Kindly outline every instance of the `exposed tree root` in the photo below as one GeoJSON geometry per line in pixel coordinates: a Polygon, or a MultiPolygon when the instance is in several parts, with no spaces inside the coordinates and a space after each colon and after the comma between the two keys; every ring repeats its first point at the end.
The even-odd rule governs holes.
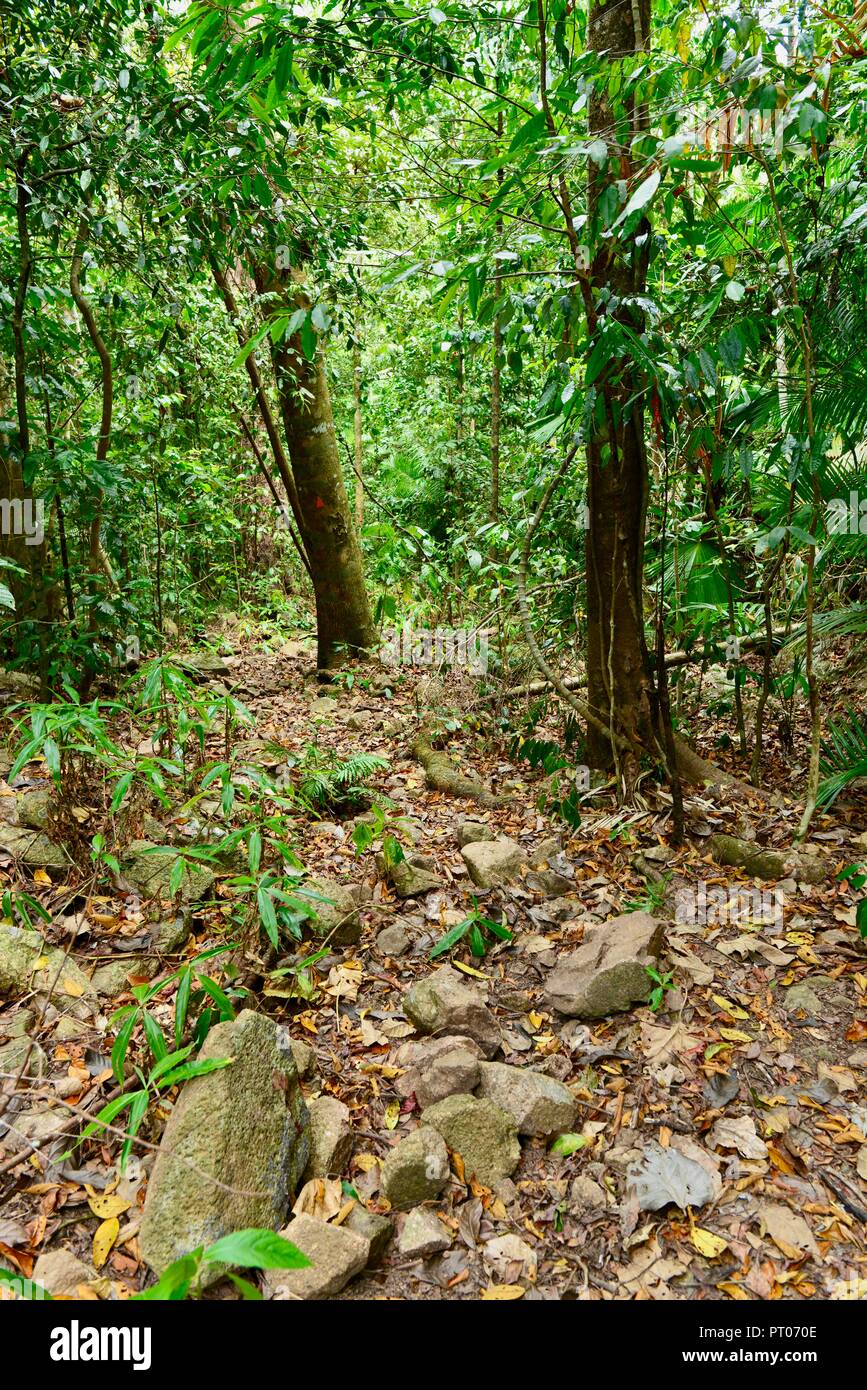
{"type": "Polygon", "coordinates": [[[767,793],[756,787],[719,768],[695,752],[686,741],[675,734],[675,745],[680,776],[686,782],[703,786],[707,789],[718,788],[730,788],[740,791],[743,795],[767,800],[767,793]]]}
{"type": "Polygon", "coordinates": [[[464,775],[456,769],[446,753],[432,748],[427,734],[419,733],[412,745],[412,754],[425,770],[427,787],[457,797],[476,801],[480,805],[491,807],[508,804],[511,798],[503,796],[495,796],[478,779],[464,775]]]}
{"type": "Polygon", "coordinates": [[[765,850],[753,843],[725,834],[716,834],[708,842],[708,847],[714,860],[721,865],[744,868],[748,874],[766,880],[776,880],[792,877],[805,882],[816,883],[824,881],[828,875],[828,864],[818,856],[788,851],[765,850]]]}

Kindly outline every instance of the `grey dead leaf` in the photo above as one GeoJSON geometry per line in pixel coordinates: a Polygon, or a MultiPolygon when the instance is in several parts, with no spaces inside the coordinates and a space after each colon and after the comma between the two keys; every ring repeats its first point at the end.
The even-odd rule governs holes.
{"type": "Polygon", "coordinates": [[[695,1035],[690,1033],[684,1024],[679,1022],[670,1028],[643,1022],[641,1029],[641,1042],[648,1062],[663,1063],[682,1053],[693,1051],[700,1041],[695,1035]]]}
{"type": "Polygon", "coordinates": [[[641,1159],[627,1171],[627,1188],[637,1196],[641,1210],[658,1210],[670,1204],[676,1205],[682,1209],[705,1206],[714,1197],[714,1185],[709,1174],[703,1166],[672,1148],[665,1149],[657,1143],[652,1143],[645,1151],[641,1159]]]}
{"type": "Polygon", "coordinates": [[[679,1259],[663,1256],[655,1240],[635,1252],[628,1266],[620,1271],[620,1286],[625,1295],[632,1296],[639,1292],[652,1293],[654,1298],[674,1296],[669,1287],[672,1281],[686,1274],[688,1266],[679,1259]]]}
{"type": "Polygon", "coordinates": [[[867,1143],[859,1149],[856,1165],[856,1170],[860,1178],[867,1181],[867,1143]]]}
{"type": "Polygon", "coordinates": [[[721,1109],[735,1098],[739,1094],[740,1084],[738,1074],[734,1069],[726,1073],[716,1073],[710,1076],[706,1082],[703,1091],[704,1098],[712,1109],[721,1109]]]}
{"type": "Polygon", "coordinates": [[[695,954],[672,943],[670,948],[673,962],[676,968],[687,973],[697,986],[705,986],[711,984],[715,978],[713,969],[702,961],[695,954]]]}
{"type": "Polygon", "coordinates": [[[840,1093],[853,1092],[857,1094],[859,1090],[859,1085],[852,1072],[843,1067],[831,1066],[821,1060],[818,1065],[817,1074],[820,1080],[827,1080],[833,1083],[840,1093]]]}
{"type": "Polygon", "coordinates": [[[361,1020],[361,1033],[362,1043],[364,1047],[371,1047],[388,1043],[388,1038],[385,1033],[379,1030],[370,1019],[365,1018],[361,1020]]]}
{"type": "Polygon", "coordinates": [[[805,1218],[783,1204],[767,1203],[760,1206],[759,1213],[763,1233],[767,1234],[789,1258],[795,1258],[809,1252],[814,1258],[819,1258],[820,1252],[805,1218]]]}
{"type": "Polygon", "coordinates": [[[757,1133],[755,1122],[749,1115],[736,1118],[722,1118],[715,1123],[708,1137],[708,1142],[713,1148],[735,1149],[740,1156],[746,1159],[765,1159],[768,1155],[768,1148],[757,1133]]]}
{"type": "Polygon", "coordinates": [[[498,1281],[507,1284],[525,1280],[532,1281],[536,1279],[537,1259],[535,1252],[526,1241],[513,1233],[493,1238],[484,1244],[482,1255],[483,1261],[498,1281]]]}

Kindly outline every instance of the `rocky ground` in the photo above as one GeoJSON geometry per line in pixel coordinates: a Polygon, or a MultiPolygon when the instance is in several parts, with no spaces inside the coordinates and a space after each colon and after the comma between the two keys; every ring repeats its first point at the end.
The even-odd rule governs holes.
{"type": "MultiPolygon", "coordinates": [[[[373,818],[374,841],[359,853],[350,815],[296,821],[296,849],[320,895],[325,947],[300,984],[297,971],[309,946],[270,956],[263,938],[243,942],[235,984],[248,989],[235,1018],[213,1026],[199,1056],[233,1063],[161,1093],[119,1178],[124,1113],[111,1131],[68,1153],[70,1137],[117,1089],[109,1055],[118,1029],[107,1022],[137,981],[165,976],[227,936],[233,869],[188,871],[171,905],[167,860],[147,853],[150,844],[196,837],[194,818],[144,818],[111,893],[83,877],[55,836],[45,770],[31,763],[13,787],[0,782],[0,873],[9,885],[26,881],[52,918],[33,934],[6,919],[0,926],[0,1266],[74,1298],[128,1297],[180,1252],[237,1227],[278,1226],[313,1260],[308,1270],[269,1272],[263,1282],[266,1298],[821,1299],[863,1296],[867,1278],[867,956],[855,925],[856,893],[835,874],[867,850],[863,796],[819,819],[802,856],[767,854],[791,842],[799,808],[785,794],[784,768],[771,803],[734,790],[687,795],[688,845],[670,846],[665,795],[624,811],[600,788],[574,831],[537,810],[541,779],[471,728],[468,696],[410,673],[389,686],[381,671],[325,694],[310,678],[310,652],[293,642],[274,654],[241,647],[204,674],[231,687],[258,718],[244,755],[271,770],[313,741],[344,756],[360,747],[390,760],[370,786],[393,803],[389,823],[405,851],[399,864],[383,853],[383,826],[373,818]],[[457,768],[481,779],[492,795],[480,804],[431,789],[411,750],[420,720],[433,707],[459,709],[463,724],[447,746],[457,768]],[[471,913],[487,953],[473,956],[469,930],[451,950],[430,951],[471,913]],[[732,869],[730,836],[762,853],[732,869]]],[[[172,1034],[177,977],[152,999],[153,1018],[172,1034]]],[[[206,1298],[239,1297],[227,1280],[210,1283],[206,1298]]],[[[219,960],[212,977],[230,987],[219,960]]]]}

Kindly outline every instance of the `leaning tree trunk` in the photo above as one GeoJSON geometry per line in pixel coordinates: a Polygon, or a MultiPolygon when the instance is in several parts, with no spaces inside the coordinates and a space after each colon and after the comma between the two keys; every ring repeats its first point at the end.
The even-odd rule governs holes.
{"type": "MultiPolygon", "coordinates": [[[[304,356],[299,334],[274,346],[272,350],[285,437],[301,514],[303,542],[309,562],[316,604],[318,659],[320,669],[333,668],[375,645],[376,635],[368,600],[360,546],[343,477],[322,347],[311,361],[304,356]]],[[[293,309],[305,300],[299,285],[259,266],[255,275],[258,293],[274,296],[293,309]]]]}
{"type": "MultiPolygon", "coordinates": [[[[598,726],[588,725],[588,760],[601,767],[616,762],[623,740],[664,756],[659,736],[658,712],[645,637],[643,605],[643,560],[648,484],[648,469],[644,432],[643,385],[629,359],[610,359],[595,382],[596,412],[587,445],[589,527],[586,545],[588,637],[587,663],[589,703],[609,732],[606,736],[598,726]]],[[[609,159],[600,167],[591,161],[587,185],[592,243],[596,248],[585,284],[591,354],[612,313],[640,333],[642,326],[638,312],[622,302],[644,293],[651,227],[644,218],[632,243],[601,239],[598,221],[600,200],[607,186],[635,174],[628,157],[629,135],[640,127],[641,115],[629,97],[614,115],[607,83],[597,83],[589,103],[590,140],[605,142],[609,159]]],[[[606,0],[591,7],[587,46],[615,62],[642,50],[650,29],[650,0],[606,0]]]]}

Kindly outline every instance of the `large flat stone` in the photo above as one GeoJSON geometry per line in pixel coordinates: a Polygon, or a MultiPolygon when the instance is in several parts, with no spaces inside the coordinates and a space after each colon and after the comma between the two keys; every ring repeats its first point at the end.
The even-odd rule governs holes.
{"type": "Polygon", "coordinates": [[[545,1137],[571,1129],[578,1110],[577,1100],[562,1082],[531,1069],[496,1063],[482,1062],[479,1067],[480,1075],[479,1095],[492,1100],[514,1117],[519,1134],[545,1137]]]}
{"type": "Polygon", "coordinates": [[[546,1002],[558,1012],[571,1017],[600,1018],[627,1009],[633,1004],[647,999],[653,986],[646,969],[656,963],[662,943],[663,925],[646,912],[636,912],[616,917],[590,930],[579,949],[556,966],[547,980],[546,1002]]]}
{"type": "Polygon", "coordinates": [[[463,847],[461,853],[473,883],[482,888],[487,888],[505,885],[519,876],[522,865],[526,863],[526,854],[518,843],[506,837],[493,840],[482,840],[470,842],[463,847]]]}
{"type": "Polygon", "coordinates": [[[492,1057],[501,1044],[501,1034],[495,1019],[485,1003],[485,997],[481,990],[450,966],[444,966],[413,986],[404,998],[403,1005],[407,1016],[422,1033],[463,1034],[476,1041],[486,1056],[492,1057]]]}
{"type": "Polygon", "coordinates": [[[169,1119],[148,1188],[140,1239],[143,1257],[159,1274],[175,1259],[236,1230],[254,1227],[279,1228],[310,1156],[309,1115],[301,1092],[290,1041],[284,1029],[263,1015],[246,1010],[236,1020],[213,1027],[200,1051],[199,1058],[234,1058],[232,1065],[186,1082],[169,1119]]]}
{"type": "Polygon", "coordinates": [[[264,1281],[265,1296],[274,1300],[317,1300],[331,1297],[339,1293],[353,1276],[365,1268],[370,1254],[370,1240],[344,1226],[333,1225],[306,1214],[300,1214],[280,1234],[305,1254],[312,1263],[304,1269],[269,1270],[264,1281]]]}

